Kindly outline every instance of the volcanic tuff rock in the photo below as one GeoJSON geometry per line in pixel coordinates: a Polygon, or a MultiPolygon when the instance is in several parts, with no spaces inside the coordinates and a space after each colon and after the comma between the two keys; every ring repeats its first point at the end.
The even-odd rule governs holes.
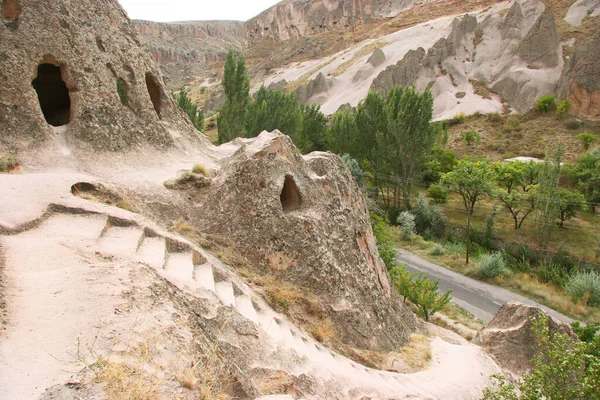
{"type": "Polygon", "coordinates": [[[394,0],[387,2],[376,0],[286,0],[279,3],[247,22],[244,29],[246,39],[250,44],[263,39],[286,40],[295,39],[322,32],[338,29],[348,30],[359,24],[397,15],[401,11],[419,4],[432,3],[440,0],[394,0]]]}
{"type": "Polygon", "coordinates": [[[560,94],[563,98],[568,97],[573,106],[573,113],[592,119],[600,119],[600,33],[598,33],[594,39],[577,48],[577,49],[563,72],[560,85],[560,94]]]}
{"type": "Polygon", "coordinates": [[[273,273],[280,280],[291,284],[319,297],[343,342],[357,347],[378,350],[393,350],[406,341],[417,325],[413,314],[403,306],[379,257],[365,202],[351,174],[338,157],[327,153],[313,153],[303,157],[287,136],[276,131],[272,133],[263,132],[257,139],[237,139],[232,144],[239,148],[224,164],[208,188],[185,194],[194,197],[195,204],[190,211],[190,222],[204,233],[231,238],[240,252],[246,257],[263,273],[273,273]]]}
{"type": "Polygon", "coordinates": [[[9,14],[3,2],[3,20],[0,26],[0,107],[0,147],[28,147],[59,139],[68,142],[82,141],[97,149],[116,150],[143,143],[161,147],[173,145],[178,140],[206,140],[196,132],[163,85],[160,72],[145,50],[134,27],[116,0],[91,1],[87,0],[52,2],[37,0],[10,0],[19,7],[9,14]],[[121,102],[117,90],[118,79],[127,93],[121,102]]]}
{"type": "Polygon", "coordinates": [[[508,302],[500,309],[489,324],[477,334],[473,340],[474,344],[484,347],[494,356],[502,366],[510,371],[519,375],[529,371],[531,367],[530,360],[536,356],[536,339],[531,330],[532,324],[532,319],[537,319],[544,316],[548,318],[550,333],[566,333],[574,339],[577,338],[568,324],[558,321],[539,308],[514,302],[508,302]]]}
{"type": "Polygon", "coordinates": [[[155,61],[159,63],[167,79],[167,85],[172,89],[179,89],[187,79],[192,78],[207,72],[215,64],[219,64],[224,62],[228,49],[232,47],[237,49],[241,48],[243,22],[235,21],[182,22],[172,23],[161,23],[146,21],[133,21],[142,38],[146,42],[155,61]]]}

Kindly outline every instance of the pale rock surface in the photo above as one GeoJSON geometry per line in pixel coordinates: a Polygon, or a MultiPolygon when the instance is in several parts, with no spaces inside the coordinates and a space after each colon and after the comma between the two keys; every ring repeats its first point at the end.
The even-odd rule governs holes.
{"type": "Polygon", "coordinates": [[[514,302],[505,304],[496,314],[490,323],[478,333],[473,340],[474,344],[484,347],[493,355],[504,368],[517,375],[531,371],[530,361],[534,358],[537,352],[535,348],[536,342],[535,334],[531,331],[532,323],[531,319],[537,319],[544,315],[548,320],[549,328],[551,333],[564,333],[576,339],[576,335],[574,334],[570,325],[556,320],[544,311],[536,307],[514,302]]]}
{"type": "Polygon", "coordinates": [[[589,17],[595,17],[600,15],[600,0],[576,0],[573,4],[569,9],[564,19],[571,25],[576,26],[580,26],[584,18],[589,17]]]}

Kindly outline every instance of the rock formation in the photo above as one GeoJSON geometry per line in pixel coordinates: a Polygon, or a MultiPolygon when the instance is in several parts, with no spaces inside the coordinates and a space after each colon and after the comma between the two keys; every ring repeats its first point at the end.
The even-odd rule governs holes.
{"type": "Polygon", "coordinates": [[[305,103],[309,102],[309,100],[313,103],[320,103],[319,99],[314,97],[321,95],[326,95],[329,87],[327,78],[320,72],[314,79],[308,82],[306,86],[302,86],[298,87],[296,91],[296,95],[300,103],[305,103]]]}
{"type": "Polygon", "coordinates": [[[432,3],[440,0],[429,0],[417,2],[416,0],[395,0],[387,2],[372,0],[286,0],[279,3],[247,22],[244,28],[246,40],[250,43],[254,43],[262,39],[270,39],[281,41],[292,39],[298,39],[302,37],[332,30],[348,30],[360,24],[397,15],[401,11],[419,4],[432,3]]]}
{"type": "Polygon", "coordinates": [[[173,145],[176,140],[204,140],[193,128],[164,86],[160,72],[143,47],[133,24],[127,17],[116,0],[50,2],[35,0],[13,0],[2,2],[3,22],[0,26],[0,113],[0,147],[37,146],[48,140],[56,141],[58,130],[66,142],[81,141],[96,149],[116,150],[143,143],[161,147],[173,145]],[[173,129],[180,131],[175,137],[172,133],[173,129]]]}
{"type": "Polygon", "coordinates": [[[573,106],[572,113],[576,115],[596,120],[600,119],[600,32],[593,39],[577,48],[562,75],[560,85],[560,97],[569,99],[573,106]]]}
{"type": "Polygon", "coordinates": [[[241,48],[243,22],[231,21],[188,22],[172,23],[159,23],[147,21],[133,21],[142,38],[147,44],[154,59],[160,66],[166,77],[167,86],[171,89],[178,89],[187,81],[205,73],[214,65],[223,63],[229,48],[241,48]]]}
{"type": "Polygon", "coordinates": [[[477,334],[472,343],[486,348],[498,361],[507,370],[518,375],[528,372],[531,368],[530,360],[536,356],[536,339],[531,330],[532,320],[544,316],[548,318],[550,333],[564,333],[576,339],[576,336],[569,325],[558,321],[539,308],[518,303],[511,302],[504,305],[497,313],[489,324],[477,334]]]}
{"type": "Polygon", "coordinates": [[[385,267],[379,258],[364,199],[350,173],[336,156],[324,153],[315,153],[302,157],[289,138],[276,131],[270,134],[264,132],[255,140],[238,139],[234,144],[240,148],[221,168],[217,176],[208,188],[184,194],[195,198],[195,205],[190,211],[190,222],[203,232],[232,239],[238,250],[256,266],[261,273],[274,273],[281,280],[319,297],[343,342],[350,345],[372,350],[391,350],[405,342],[416,323],[411,313],[402,304],[391,283],[385,267]]]}

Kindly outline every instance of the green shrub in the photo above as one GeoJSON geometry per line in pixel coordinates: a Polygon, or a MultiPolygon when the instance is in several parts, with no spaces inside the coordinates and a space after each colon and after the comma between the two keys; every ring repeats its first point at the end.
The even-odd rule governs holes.
{"type": "Polygon", "coordinates": [[[348,154],[343,154],[341,157],[342,162],[347,166],[350,171],[356,182],[360,184],[362,181],[364,174],[363,170],[360,167],[358,162],[348,154]]]}
{"type": "Polygon", "coordinates": [[[516,131],[518,132],[523,130],[521,123],[520,117],[516,116],[513,116],[509,118],[508,119],[504,125],[503,124],[502,130],[504,133],[508,133],[516,131]]]}
{"type": "Polygon", "coordinates": [[[577,134],[577,139],[579,139],[583,146],[585,150],[588,150],[591,146],[598,138],[598,136],[587,132],[585,132],[578,135],[577,134]]]}
{"type": "Polygon", "coordinates": [[[502,122],[503,118],[502,118],[501,114],[496,112],[497,113],[492,113],[488,114],[488,120],[493,123],[498,123],[502,122]]]}
{"type": "Polygon", "coordinates": [[[434,256],[440,256],[444,255],[445,251],[444,247],[440,244],[438,243],[437,242],[429,252],[429,255],[434,256]]]}
{"type": "Polygon", "coordinates": [[[212,176],[212,172],[203,165],[201,164],[197,164],[193,166],[192,172],[195,174],[200,174],[207,177],[211,177],[212,176]]]}
{"type": "Polygon", "coordinates": [[[396,220],[397,223],[400,227],[404,239],[411,239],[414,235],[416,233],[415,216],[411,213],[407,211],[402,211],[398,216],[396,220]]]}
{"type": "Polygon", "coordinates": [[[474,143],[479,144],[481,140],[481,138],[480,134],[476,131],[472,129],[471,130],[463,131],[462,134],[462,140],[468,144],[469,145],[473,144],[474,143]]]}
{"type": "Polygon", "coordinates": [[[464,122],[466,117],[465,113],[461,112],[453,116],[449,121],[449,125],[451,126],[458,125],[464,122]]]}
{"type": "Polygon", "coordinates": [[[565,284],[565,292],[577,301],[582,300],[588,305],[593,306],[600,306],[600,277],[597,272],[591,271],[587,272],[579,271],[571,276],[565,284]]]}
{"type": "Polygon", "coordinates": [[[427,193],[427,197],[431,198],[437,203],[446,203],[447,201],[448,196],[448,192],[443,186],[436,184],[429,186],[427,193]]]}
{"type": "Polygon", "coordinates": [[[485,254],[481,256],[476,266],[476,275],[483,279],[488,279],[493,278],[508,272],[502,253],[498,252],[493,253],[485,254]]]}
{"type": "Polygon", "coordinates": [[[538,280],[544,283],[550,283],[560,288],[563,288],[566,282],[569,277],[568,271],[559,264],[555,263],[551,261],[542,260],[537,267],[536,274],[538,280]]]}
{"type": "Polygon", "coordinates": [[[0,156],[0,172],[9,172],[13,170],[19,166],[20,165],[18,160],[15,156],[11,154],[6,154],[8,155],[4,155],[0,156]]]}
{"type": "Polygon", "coordinates": [[[429,229],[435,233],[438,237],[442,237],[447,229],[448,221],[442,210],[439,206],[430,206],[424,195],[420,193],[411,212],[415,217],[415,223],[417,232],[422,233],[429,229]]]}
{"type": "Polygon", "coordinates": [[[531,264],[528,258],[523,255],[519,258],[510,257],[507,263],[507,268],[513,272],[530,273],[531,271],[531,264]]]}
{"type": "Polygon", "coordinates": [[[376,238],[377,246],[379,254],[389,272],[397,265],[396,256],[396,243],[393,237],[387,222],[385,218],[373,212],[370,215],[371,219],[371,223],[374,235],[376,238]]]}
{"type": "Polygon", "coordinates": [[[571,120],[566,125],[568,129],[575,130],[581,128],[583,125],[583,121],[582,121],[579,119],[575,118],[571,120]]]}
{"type": "Polygon", "coordinates": [[[565,99],[558,102],[556,111],[557,117],[561,119],[566,117],[571,107],[571,103],[567,100],[565,99]]]}
{"type": "Polygon", "coordinates": [[[547,95],[538,99],[536,103],[536,109],[541,112],[547,112],[554,108],[556,105],[556,100],[555,96],[551,95],[547,95]]]}

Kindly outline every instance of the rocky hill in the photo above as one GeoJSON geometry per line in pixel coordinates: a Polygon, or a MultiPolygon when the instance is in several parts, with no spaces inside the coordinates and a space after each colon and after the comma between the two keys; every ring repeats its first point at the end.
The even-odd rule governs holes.
{"type": "Polygon", "coordinates": [[[171,89],[178,89],[184,84],[197,77],[208,73],[214,69],[220,68],[230,47],[241,49],[243,22],[233,21],[222,21],[159,23],[147,21],[134,21],[135,25],[141,36],[148,46],[153,58],[160,66],[165,75],[167,86],[171,89]]]}

